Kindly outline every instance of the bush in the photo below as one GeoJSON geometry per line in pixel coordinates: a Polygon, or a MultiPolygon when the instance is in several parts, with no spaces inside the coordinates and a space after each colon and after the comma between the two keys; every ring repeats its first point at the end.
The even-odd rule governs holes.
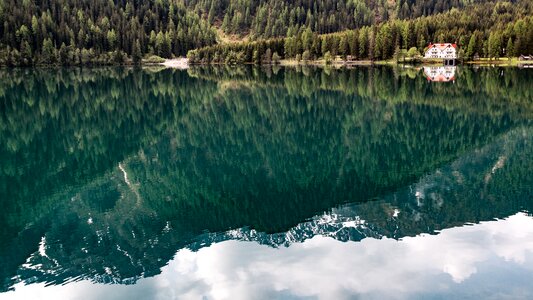
{"type": "Polygon", "coordinates": [[[123,64],[125,61],[127,57],[126,55],[123,51],[119,50],[116,50],[112,52],[112,57],[114,65],[115,64],[123,64]]]}
{"type": "Polygon", "coordinates": [[[254,50],[253,52],[252,59],[253,63],[256,64],[260,64],[260,57],[259,52],[258,50],[254,50]]]}
{"type": "Polygon", "coordinates": [[[217,52],[215,52],[211,61],[212,63],[216,64],[221,63],[221,59],[219,53],[217,52]]]}
{"type": "Polygon", "coordinates": [[[311,56],[309,50],[308,50],[304,51],[304,52],[302,56],[303,61],[307,63],[310,60],[311,56]]]}
{"type": "Polygon", "coordinates": [[[265,53],[263,59],[263,63],[268,64],[270,64],[272,61],[272,52],[270,48],[268,48],[265,53]]]}
{"type": "Polygon", "coordinates": [[[407,53],[408,57],[413,58],[416,56],[420,56],[420,54],[417,49],[416,47],[413,47],[409,49],[407,53]]]}
{"type": "Polygon", "coordinates": [[[151,55],[143,60],[144,63],[154,63],[152,64],[162,63],[166,61],[165,59],[156,55],[151,55]]]}
{"type": "Polygon", "coordinates": [[[333,60],[331,53],[328,51],[324,54],[324,58],[325,64],[329,65],[330,64],[334,61],[333,60]]]}
{"type": "Polygon", "coordinates": [[[197,63],[197,51],[195,50],[190,50],[187,54],[187,58],[190,64],[191,63],[197,63]]]}
{"type": "Polygon", "coordinates": [[[279,64],[281,59],[278,53],[276,52],[274,52],[272,56],[272,63],[277,64],[279,64]]]}

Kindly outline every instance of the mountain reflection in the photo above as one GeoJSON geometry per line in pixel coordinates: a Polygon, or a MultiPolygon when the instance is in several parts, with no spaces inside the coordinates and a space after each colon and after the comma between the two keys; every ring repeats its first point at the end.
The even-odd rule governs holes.
{"type": "Polygon", "coordinates": [[[157,275],[180,248],[197,249],[228,239],[251,240],[277,247],[303,241],[318,234],[344,241],[359,241],[367,237],[396,239],[511,215],[532,210],[533,130],[531,123],[533,104],[528,88],[533,76],[531,70],[457,69],[455,85],[431,85],[420,71],[373,68],[352,70],[227,68],[194,68],[187,71],[103,69],[78,70],[0,71],[0,204],[4,207],[0,220],[0,274],[5,292],[17,281],[59,283],[83,278],[106,283],[133,283],[139,278],[157,275]]]}

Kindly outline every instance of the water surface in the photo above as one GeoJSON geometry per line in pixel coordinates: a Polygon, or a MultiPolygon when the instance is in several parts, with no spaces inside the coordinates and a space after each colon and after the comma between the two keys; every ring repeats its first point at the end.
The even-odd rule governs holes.
{"type": "Polygon", "coordinates": [[[163,69],[126,69],[0,70],[0,267],[1,299],[56,298],[82,299],[181,298],[233,299],[366,298],[532,298],[533,290],[528,279],[533,277],[533,121],[533,71],[509,68],[405,69],[379,68],[340,69],[290,68],[223,68],[199,67],[184,71],[163,69]]]}

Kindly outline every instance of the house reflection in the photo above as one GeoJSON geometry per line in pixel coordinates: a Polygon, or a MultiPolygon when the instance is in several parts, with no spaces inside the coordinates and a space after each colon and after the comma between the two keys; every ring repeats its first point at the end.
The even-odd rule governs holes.
{"type": "Polygon", "coordinates": [[[428,81],[437,82],[446,82],[455,81],[455,76],[456,66],[443,66],[433,67],[425,66],[424,69],[424,74],[428,81]]]}

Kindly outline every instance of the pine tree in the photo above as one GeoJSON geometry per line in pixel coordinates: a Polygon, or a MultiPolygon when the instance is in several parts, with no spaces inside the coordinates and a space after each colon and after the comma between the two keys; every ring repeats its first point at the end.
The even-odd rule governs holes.
{"type": "Polygon", "coordinates": [[[156,37],[155,42],[155,51],[158,56],[165,57],[165,39],[164,35],[162,31],[159,31],[156,37]]]}
{"type": "Polygon", "coordinates": [[[281,59],[281,58],[277,52],[274,52],[272,56],[272,63],[275,64],[279,64],[279,63],[281,59]]]}
{"type": "Polygon", "coordinates": [[[359,37],[359,57],[362,58],[367,58],[368,56],[368,37],[366,28],[362,28],[364,29],[360,30],[359,37]]]}
{"type": "Polygon", "coordinates": [[[48,38],[43,41],[43,43],[41,57],[41,59],[42,63],[47,64],[55,64],[56,62],[56,50],[50,38],[48,38]]]}
{"type": "Polygon", "coordinates": [[[514,50],[514,46],[511,38],[509,38],[507,43],[506,52],[506,56],[509,58],[513,57],[515,55],[514,50]]]}
{"type": "Polygon", "coordinates": [[[133,47],[132,54],[132,59],[134,64],[140,64],[142,59],[142,54],[140,46],[140,43],[138,39],[136,39],[133,47]]]}
{"type": "Polygon", "coordinates": [[[321,52],[324,56],[325,54],[325,53],[329,51],[330,47],[330,45],[329,45],[327,36],[323,37],[322,38],[321,48],[321,52]]]}
{"type": "Polygon", "coordinates": [[[495,32],[491,32],[488,42],[488,54],[489,58],[496,58],[496,59],[500,57],[501,45],[501,37],[499,33],[495,32]]]}
{"type": "Polygon", "coordinates": [[[31,65],[33,61],[33,57],[31,48],[28,42],[28,41],[25,40],[21,42],[21,46],[20,47],[21,51],[20,52],[22,64],[25,66],[27,66],[31,65]]]}
{"type": "Polygon", "coordinates": [[[116,47],[117,40],[117,36],[114,29],[112,29],[107,32],[107,42],[109,47],[107,48],[110,50],[114,50],[116,47]]]}
{"type": "Polygon", "coordinates": [[[476,34],[474,31],[474,34],[472,34],[468,44],[468,46],[465,54],[468,59],[472,59],[476,53],[475,54],[477,46],[476,45],[476,34]]]}
{"type": "Polygon", "coordinates": [[[348,44],[347,40],[346,35],[342,35],[340,39],[339,44],[338,54],[340,55],[345,59],[349,52],[348,44]]]}
{"type": "Polygon", "coordinates": [[[267,64],[270,64],[272,60],[272,52],[270,48],[268,48],[265,53],[265,54],[263,58],[263,62],[267,64]]]}
{"type": "Polygon", "coordinates": [[[60,48],[59,51],[59,60],[60,64],[67,65],[69,62],[69,52],[65,43],[62,43],[60,48]]]}
{"type": "Polygon", "coordinates": [[[310,28],[308,27],[302,34],[301,41],[302,39],[302,46],[304,51],[306,50],[310,50],[312,45],[313,34],[310,28]]]}

